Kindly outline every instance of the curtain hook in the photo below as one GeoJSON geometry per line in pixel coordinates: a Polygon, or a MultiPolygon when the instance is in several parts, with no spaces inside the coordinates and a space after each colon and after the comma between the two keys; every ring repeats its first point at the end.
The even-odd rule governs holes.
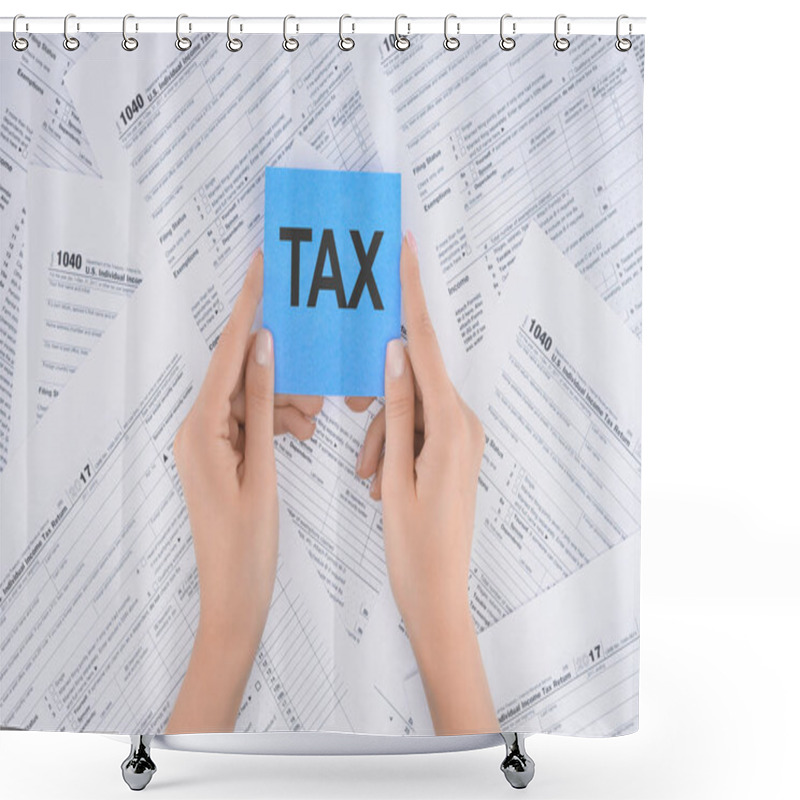
{"type": "MultiPolygon", "coordinates": [[[[444,48],[450,51],[456,50],[460,45],[460,40],[456,37],[449,36],[448,31],[448,23],[450,19],[456,19],[456,14],[447,14],[444,20],[444,40],[443,44],[444,48]]],[[[456,22],[456,33],[460,33],[460,23],[456,22]]]]}
{"type": "MultiPolygon", "coordinates": [[[[628,38],[621,38],[620,33],[620,22],[624,19],[629,19],[627,15],[621,15],[617,18],[616,29],[616,36],[617,40],[615,44],[616,49],[621,52],[626,52],[632,48],[632,41],[628,38]]],[[[629,36],[632,32],[632,25],[629,21],[628,26],[628,30],[629,36]]]]}
{"type": "MultiPolygon", "coordinates": [[[[122,26],[122,47],[127,51],[134,51],[138,46],[138,39],[127,36],[127,20],[135,17],[131,14],[127,14],[123,17],[122,26]]],[[[136,28],[138,31],[138,23],[136,28]]]]}
{"type": "Polygon", "coordinates": [[[68,30],[68,20],[77,16],[71,13],[65,16],[64,21],[64,40],[63,45],[66,50],[73,51],[79,47],[80,43],[78,39],[69,35],[68,30]]]}
{"type": "MultiPolygon", "coordinates": [[[[349,14],[345,14],[340,17],[339,24],[339,41],[338,45],[341,50],[346,51],[353,50],[355,43],[353,38],[343,36],[343,24],[345,19],[353,19],[349,14]]],[[[351,22],[351,33],[354,33],[355,29],[355,24],[351,22]]]]}
{"type": "Polygon", "coordinates": [[[227,38],[228,40],[226,44],[227,49],[232,52],[238,52],[243,46],[241,39],[231,37],[231,21],[240,18],[236,15],[232,15],[228,17],[227,26],[227,38]]]}
{"type": "MultiPolygon", "coordinates": [[[[406,15],[400,13],[395,19],[394,47],[399,51],[405,51],[410,45],[410,39],[405,36],[401,36],[399,32],[399,23],[400,19],[407,19],[406,15]]],[[[407,33],[410,33],[410,24],[407,22],[407,33]]]]}
{"type": "Polygon", "coordinates": [[[295,38],[290,38],[287,33],[288,27],[288,21],[296,18],[292,15],[288,15],[284,17],[283,30],[283,48],[288,52],[292,52],[298,49],[299,45],[299,41],[295,38]]]}
{"type": "Polygon", "coordinates": [[[12,32],[13,36],[12,45],[16,51],[21,52],[27,49],[29,42],[26,38],[19,36],[17,32],[17,23],[19,19],[25,19],[24,15],[18,14],[13,17],[12,32]]]}
{"type": "MultiPolygon", "coordinates": [[[[503,14],[500,19],[500,40],[499,45],[502,50],[507,51],[514,49],[516,43],[514,38],[504,35],[504,23],[506,19],[512,18],[512,14],[503,14]]],[[[515,23],[512,23],[512,32],[515,33],[516,29],[515,23]]]]}
{"type": "MultiPolygon", "coordinates": [[[[192,43],[190,39],[181,35],[180,28],[180,21],[184,18],[188,18],[188,14],[179,14],[176,19],[176,48],[182,51],[186,51],[190,48],[192,43]]],[[[188,29],[191,30],[191,23],[188,29]]]]}
{"type": "MultiPolygon", "coordinates": [[[[567,15],[563,14],[560,14],[555,17],[554,28],[554,48],[559,51],[564,51],[569,48],[570,44],[569,40],[564,37],[559,37],[558,28],[559,19],[566,19],[567,15]]],[[[570,23],[567,21],[567,34],[570,34],[570,23]]]]}

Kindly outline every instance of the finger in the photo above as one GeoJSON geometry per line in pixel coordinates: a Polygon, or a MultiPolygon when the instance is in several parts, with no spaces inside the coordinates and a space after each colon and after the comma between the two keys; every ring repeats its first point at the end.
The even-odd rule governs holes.
{"type": "MultiPolygon", "coordinates": [[[[370,495],[377,500],[381,500],[382,496],[382,479],[384,463],[384,453],[381,453],[375,471],[375,476],[372,481],[370,488],[370,495]]],[[[420,433],[415,432],[414,437],[414,447],[415,459],[418,457],[424,444],[424,436],[420,433]]]]}
{"type": "Polygon", "coordinates": [[[243,425],[245,421],[245,395],[244,386],[242,386],[232,399],[230,409],[231,417],[239,424],[243,425]]]}
{"type": "Polygon", "coordinates": [[[231,314],[220,336],[211,358],[205,380],[202,389],[207,399],[228,401],[233,394],[237,381],[241,374],[250,342],[250,332],[263,291],[263,256],[260,248],[252,258],[241,289],[231,314]]]}
{"type": "Polygon", "coordinates": [[[244,427],[240,428],[236,446],[234,450],[236,458],[235,460],[236,466],[236,474],[241,480],[243,476],[244,457],[246,445],[246,433],[244,427]]]}
{"type": "Polygon", "coordinates": [[[421,399],[415,397],[415,433],[424,433],[424,411],[421,399]]]}
{"type": "MultiPolygon", "coordinates": [[[[299,433],[310,429],[313,433],[316,421],[313,417],[318,411],[315,404],[311,402],[301,404],[302,408],[287,403],[281,406],[276,397],[275,404],[275,427],[274,434],[278,436],[289,431],[299,438],[308,438],[309,434],[300,437],[299,433]]],[[[231,402],[231,414],[236,423],[244,426],[245,418],[245,393],[242,389],[231,402]]]]}
{"type": "Polygon", "coordinates": [[[345,402],[350,409],[355,412],[362,412],[368,408],[372,403],[376,397],[345,397],[345,402]]]}
{"type": "Polygon", "coordinates": [[[382,481],[384,470],[384,458],[379,461],[378,467],[370,485],[370,495],[374,500],[382,500],[382,481]]]}
{"type": "Polygon", "coordinates": [[[244,456],[245,438],[245,432],[244,428],[237,425],[237,429],[236,436],[235,440],[232,442],[233,446],[233,450],[242,457],[244,456]]]}
{"type": "MultiPolygon", "coordinates": [[[[381,453],[375,469],[375,475],[370,487],[370,494],[377,500],[381,500],[381,489],[384,457],[384,453],[381,453]]],[[[414,447],[415,459],[418,457],[424,445],[424,437],[422,433],[415,432],[414,437],[414,447]]],[[[369,477],[369,474],[362,477],[369,477]]]]}
{"type": "Polygon", "coordinates": [[[263,493],[275,477],[274,444],[274,350],[272,336],[269,330],[263,328],[258,331],[248,356],[245,379],[246,400],[245,419],[246,440],[245,445],[245,482],[250,484],[250,488],[259,493],[263,493]]]}
{"type": "MultiPolygon", "coordinates": [[[[276,399],[274,415],[274,435],[278,436],[290,432],[299,439],[307,439],[312,435],[316,425],[316,420],[300,409],[292,405],[281,406],[276,399]]],[[[245,419],[245,394],[243,390],[232,400],[232,418],[237,424],[244,425],[245,419]]]]}
{"type": "Polygon", "coordinates": [[[400,271],[403,304],[408,341],[408,351],[415,377],[419,384],[425,403],[432,406],[448,396],[451,385],[441,353],[435,331],[427,307],[421,282],[416,243],[412,234],[407,231],[401,248],[400,271]]]}
{"type": "MultiPolygon", "coordinates": [[[[385,407],[382,407],[370,423],[360,451],[356,466],[356,473],[359,477],[366,478],[374,474],[382,454],[385,442],[385,407]]],[[[415,416],[414,421],[415,445],[419,436],[420,444],[416,449],[417,453],[424,438],[424,423],[423,406],[419,399],[415,397],[415,416]]]]}
{"type": "Polygon", "coordinates": [[[393,497],[410,501],[414,493],[414,427],[415,405],[412,368],[401,339],[397,338],[388,343],[386,351],[385,382],[385,417],[386,433],[385,452],[382,473],[385,478],[382,487],[383,498],[393,497]]]}
{"type": "Polygon", "coordinates": [[[356,464],[356,473],[359,477],[366,478],[372,475],[376,470],[384,446],[386,429],[385,420],[385,408],[382,408],[370,423],[356,464]]]}
{"type": "Polygon", "coordinates": [[[321,411],[324,398],[317,395],[277,394],[276,393],[275,398],[276,408],[293,406],[307,416],[313,417],[321,411]]]}
{"type": "Polygon", "coordinates": [[[311,437],[315,431],[316,427],[316,421],[309,418],[297,408],[293,406],[288,406],[283,408],[277,407],[275,413],[275,436],[290,432],[296,438],[300,440],[305,440],[311,437]]]}
{"type": "MultiPolygon", "coordinates": [[[[367,478],[374,473],[378,466],[378,462],[383,453],[383,447],[386,441],[386,410],[383,406],[373,418],[369,425],[356,461],[356,475],[362,478],[367,478]]],[[[422,403],[419,398],[415,398],[414,407],[414,442],[419,436],[420,442],[424,441],[425,425],[425,418],[422,407],[422,403]]]]}
{"type": "Polygon", "coordinates": [[[241,429],[240,425],[233,417],[229,417],[228,420],[229,433],[229,437],[231,444],[235,447],[238,440],[241,429]]]}
{"type": "MultiPolygon", "coordinates": [[[[279,430],[279,421],[282,417],[283,412],[293,410],[304,417],[314,417],[321,410],[323,403],[323,398],[318,396],[303,395],[275,394],[275,436],[285,433],[288,429],[279,430]]],[[[244,386],[240,389],[231,401],[231,414],[238,423],[244,424],[245,412],[245,397],[244,386]]],[[[290,417],[295,417],[293,412],[290,417]]]]}

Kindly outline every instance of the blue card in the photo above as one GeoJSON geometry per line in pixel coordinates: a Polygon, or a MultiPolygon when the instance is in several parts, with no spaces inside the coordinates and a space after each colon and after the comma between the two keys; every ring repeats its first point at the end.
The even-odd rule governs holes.
{"type": "Polygon", "coordinates": [[[361,396],[384,396],[385,349],[389,340],[400,336],[401,314],[399,263],[401,243],[400,174],[266,167],[265,177],[263,325],[272,331],[275,354],[275,391],[280,393],[361,396]]]}

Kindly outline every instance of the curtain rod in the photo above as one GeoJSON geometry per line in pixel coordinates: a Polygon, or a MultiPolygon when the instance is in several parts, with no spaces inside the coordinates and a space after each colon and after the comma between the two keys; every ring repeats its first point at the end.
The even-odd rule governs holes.
{"type": "MultiPolygon", "coordinates": [[[[571,17],[560,14],[559,31],[570,35],[591,34],[616,34],[617,17],[571,17]]],[[[346,34],[391,34],[395,32],[396,17],[359,17],[347,15],[342,24],[346,34]]],[[[495,17],[450,17],[449,31],[455,35],[475,34],[499,34],[501,20],[499,15],[495,17]]],[[[122,33],[122,17],[84,17],[70,14],[68,26],[71,35],[79,32],[98,33],[122,33]]],[[[519,17],[507,16],[503,27],[507,35],[554,33],[554,17],[519,17]]],[[[289,32],[303,34],[326,33],[339,34],[341,20],[337,17],[292,17],[289,23],[289,32]]],[[[284,30],[284,17],[251,17],[241,16],[231,23],[234,33],[261,33],[282,34],[284,30]]],[[[180,29],[182,35],[193,33],[226,33],[228,29],[228,17],[197,17],[181,14],[180,29]]],[[[442,34],[444,30],[444,17],[401,17],[397,22],[401,35],[426,34],[442,34]]],[[[65,21],[63,17],[25,17],[18,18],[17,33],[64,33],[65,21]]],[[[133,16],[128,19],[128,32],[149,33],[176,32],[176,17],[137,17],[133,16]]],[[[628,17],[623,20],[623,35],[645,33],[645,17],[628,17]]],[[[13,17],[0,17],[0,31],[11,33],[13,26],[13,17]]]]}

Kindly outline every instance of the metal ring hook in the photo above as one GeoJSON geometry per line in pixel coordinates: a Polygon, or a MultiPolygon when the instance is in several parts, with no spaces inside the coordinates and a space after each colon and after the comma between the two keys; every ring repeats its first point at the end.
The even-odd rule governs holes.
{"type": "MultiPolygon", "coordinates": [[[[500,19],[500,40],[499,45],[502,50],[507,51],[514,49],[516,43],[515,39],[509,36],[505,36],[504,31],[504,24],[505,20],[511,18],[512,14],[503,14],[500,19]]],[[[515,23],[512,23],[512,32],[515,32],[515,23]]]]}
{"type": "Polygon", "coordinates": [[[243,44],[241,39],[231,37],[231,21],[240,18],[236,15],[232,15],[228,17],[227,26],[227,41],[226,46],[229,51],[233,52],[237,52],[242,49],[243,44]]]}
{"type": "MultiPolygon", "coordinates": [[[[448,31],[448,23],[450,19],[457,19],[456,14],[447,14],[444,20],[444,40],[443,44],[444,48],[450,51],[456,50],[460,45],[460,40],[456,37],[449,36],[448,31]]],[[[456,22],[456,33],[460,33],[460,23],[456,22]]]]}
{"type": "Polygon", "coordinates": [[[78,39],[69,35],[68,30],[68,22],[70,18],[76,18],[75,14],[70,13],[65,16],[64,21],[64,40],[63,45],[65,49],[71,52],[75,50],[79,47],[80,43],[78,39]]]}
{"type": "Polygon", "coordinates": [[[283,30],[283,36],[284,40],[282,44],[283,48],[288,52],[292,52],[298,49],[299,45],[299,42],[296,38],[288,37],[287,33],[288,29],[288,21],[296,18],[292,15],[288,15],[284,17],[283,30]]]}
{"type": "MultiPolygon", "coordinates": [[[[629,19],[627,15],[621,15],[617,18],[616,27],[616,36],[617,40],[615,44],[616,49],[621,52],[626,52],[632,48],[632,41],[628,38],[622,38],[620,35],[620,22],[624,19],[629,19]]],[[[629,36],[632,32],[632,26],[630,22],[628,24],[628,30],[629,36]]]]}
{"type": "MultiPolygon", "coordinates": [[[[353,49],[355,45],[355,41],[350,37],[344,37],[343,32],[343,24],[345,19],[353,19],[349,14],[345,14],[340,17],[339,24],[339,39],[338,46],[343,51],[348,51],[353,49]]],[[[352,32],[356,31],[354,23],[351,23],[352,32]]]]}
{"type": "Polygon", "coordinates": [[[17,32],[17,20],[26,18],[23,14],[14,15],[12,26],[12,34],[13,36],[12,45],[15,50],[19,52],[25,51],[29,44],[28,39],[19,36],[17,32]]]}
{"type": "MultiPolygon", "coordinates": [[[[188,14],[179,14],[176,19],[176,48],[181,51],[185,51],[189,49],[192,43],[190,39],[181,35],[180,28],[180,21],[184,18],[188,18],[188,14]]],[[[191,30],[191,24],[189,29],[191,30]]]]}
{"type": "MultiPolygon", "coordinates": [[[[555,17],[554,28],[554,48],[559,51],[564,51],[569,48],[570,44],[569,40],[564,37],[559,37],[558,28],[559,20],[567,18],[566,14],[560,14],[555,17]]],[[[567,34],[570,34],[570,24],[568,21],[567,26],[567,34]]]]}
{"type": "MultiPolygon", "coordinates": [[[[407,50],[410,45],[410,39],[405,36],[401,36],[399,32],[399,23],[400,19],[407,19],[406,15],[402,14],[395,17],[394,47],[399,51],[407,50]]],[[[407,33],[410,33],[410,24],[407,23],[407,33]]]]}
{"type": "Polygon", "coordinates": [[[122,26],[122,35],[123,37],[121,46],[127,51],[134,51],[138,46],[138,41],[136,38],[127,36],[127,20],[135,17],[131,14],[127,14],[123,17],[122,26]]]}

